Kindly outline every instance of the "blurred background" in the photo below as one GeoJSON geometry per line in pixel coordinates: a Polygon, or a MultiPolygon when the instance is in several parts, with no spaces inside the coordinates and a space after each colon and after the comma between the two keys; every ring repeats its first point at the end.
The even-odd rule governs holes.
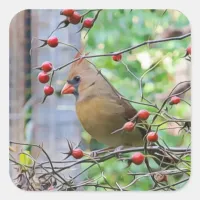
{"type": "MultiPolygon", "coordinates": [[[[46,39],[50,33],[57,25],[62,18],[59,14],[59,10],[25,10],[16,14],[12,20],[10,26],[10,139],[11,141],[43,145],[53,160],[63,158],[63,155],[58,152],[68,152],[66,138],[76,143],[80,142],[81,129],[74,110],[74,100],[72,96],[68,98],[61,98],[55,94],[60,94],[60,90],[67,76],[67,69],[63,69],[61,73],[55,74],[54,81],[54,87],[57,92],[49,98],[47,98],[44,104],[41,104],[44,96],[43,89],[44,85],[37,80],[38,70],[32,70],[36,67],[39,66],[46,61],[50,61],[55,66],[60,66],[70,61],[74,56],[76,52],[74,50],[61,45],[57,49],[53,49],[46,47],[37,49],[33,49],[41,44],[41,42],[34,38],[46,39]],[[30,56],[30,49],[33,48],[30,56]]],[[[62,30],[62,32],[57,32],[56,35],[60,41],[67,43],[71,43],[80,48],[80,34],[74,34],[79,29],[78,26],[73,26],[68,29],[62,30]]],[[[31,154],[34,158],[39,150],[29,146],[25,146],[23,150],[31,150],[31,154]]],[[[21,146],[17,145],[12,146],[19,152],[21,152],[21,146]]],[[[41,155],[40,160],[45,159],[41,155]]]]}
{"type": "MultiPolygon", "coordinates": [[[[46,150],[53,160],[61,160],[64,156],[59,153],[68,151],[66,138],[76,144],[81,141],[81,147],[85,150],[91,150],[103,147],[103,145],[98,143],[89,136],[82,128],[77,118],[75,111],[75,99],[72,95],[60,96],[60,91],[65,83],[69,66],[56,73],[53,79],[53,85],[56,92],[51,96],[42,104],[43,96],[43,86],[37,79],[38,71],[32,69],[39,66],[45,61],[51,61],[56,68],[67,63],[73,59],[76,53],[74,49],[61,44],[56,48],[51,48],[47,46],[37,49],[33,49],[43,43],[36,39],[47,39],[50,34],[64,18],[60,14],[60,10],[27,10],[19,12],[15,15],[10,24],[10,82],[10,141],[43,145],[44,149],[46,150]]],[[[84,46],[86,52],[92,52],[89,54],[100,54],[117,51],[139,44],[147,40],[151,40],[179,36],[190,32],[190,25],[186,16],[180,12],[175,10],[155,10],[103,10],[92,28],[86,36],[87,30],[76,33],[81,27],[81,24],[75,25],[70,25],[66,28],[58,30],[53,34],[59,38],[59,41],[72,45],[79,49],[84,46]]],[[[173,87],[179,82],[190,80],[191,63],[183,58],[186,49],[191,43],[190,37],[183,40],[147,45],[123,54],[123,61],[135,75],[139,77],[148,69],[161,60],[157,67],[145,76],[143,87],[145,97],[152,102],[156,102],[160,106],[173,87]]],[[[100,57],[98,58],[90,59],[102,72],[114,86],[118,90],[129,99],[136,101],[141,100],[138,82],[133,78],[124,65],[113,61],[110,57],[100,57]]],[[[190,136],[177,133],[178,129],[164,130],[159,132],[162,138],[171,146],[184,146],[190,144],[190,136]]],[[[103,164],[105,168],[105,173],[110,175],[110,182],[126,182],[130,181],[130,176],[125,180],[123,174],[116,176],[125,167],[123,163],[116,164],[116,161],[110,160],[103,164]],[[110,166],[115,165],[114,169],[110,166]]],[[[191,112],[190,108],[185,102],[169,110],[171,115],[186,119],[190,118],[191,112]]],[[[23,147],[23,150],[28,150],[33,157],[37,156],[38,151],[28,145],[23,147]]],[[[85,176],[93,177],[97,176],[99,172],[94,168],[81,178],[85,176]]],[[[147,109],[155,113],[155,109],[135,104],[133,105],[138,109],[147,109]]],[[[22,152],[22,146],[18,145],[11,145],[18,152],[22,152]]],[[[148,189],[150,182],[144,181],[142,190],[148,189]]],[[[141,181],[140,184],[135,184],[132,189],[135,190],[141,190],[141,181]]],[[[143,165],[134,169],[136,171],[146,170],[143,165]]],[[[190,92],[183,98],[190,102],[190,92]]],[[[10,168],[11,176],[15,176],[14,170],[10,168]]],[[[91,12],[86,16],[93,17],[95,12],[91,12]]],[[[87,164],[83,164],[80,168],[85,168],[87,164]]],[[[39,160],[46,159],[40,155],[39,160]]],[[[167,124],[168,128],[175,125],[167,124]]],[[[19,159],[16,153],[14,159],[19,159]]],[[[80,13],[87,12],[82,10],[80,13]]],[[[75,169],[72,173],[76,173],[75,169]]]]}

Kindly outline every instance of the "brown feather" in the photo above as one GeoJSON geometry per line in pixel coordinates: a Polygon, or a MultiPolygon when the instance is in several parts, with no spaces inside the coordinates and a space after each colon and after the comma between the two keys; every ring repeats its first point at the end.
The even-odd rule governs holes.
{"type": "MultiPolygon", "coordinates": [[[[78,90],[79,95],[76,104],[76,111],[79,119],[85,130],[93,137],[99,141],[110,146],[114,147],[122,145],[127,146],[141,146],[143,143],[144,130],[137,128],[131,132],[124,132],[122,131],[118,133],[110,134],[114,131],[119,129],[123,127],[126,122],[137,114],[137,112],[128,101],[126,101],[120,98],[121,94],[115,89],[101,73],[85,59],[82,59],[81,62],[75,62],[72,66],[69,72],[68,79],[69,80],[73,79],[73,77],[79,75],[81,78],[80,84],[78,90]]],[[[80,54],[77,54],[75,58],[80,57],[80,54]]]]}
{"type": "Polygon", "coordinates": [[[132,132],[125,132],[121,131],[114,134],[110,134],[114,131],[122,128],[122,127],[127,120],[125,118],[126,115],[125,108],[121,105],[117,103],[116,99],[112,99],[108,97],[95,96],[89,99],[89,98],[76,103],[76,111],[79,119],[85,129],[89,134],[100,142],[112,147],[122,146],[141,146],[143,143],[142,136],[139,129],[136,129],[132,132]]]}

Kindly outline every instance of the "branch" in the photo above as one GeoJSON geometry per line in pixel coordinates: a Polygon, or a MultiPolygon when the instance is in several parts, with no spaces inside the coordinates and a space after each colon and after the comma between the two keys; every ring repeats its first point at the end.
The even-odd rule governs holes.
{"type": "Polygon", "coordinates": [[[170,41],[177,40],[181,40],[186,38],[192,35],[190,34],[192,33],[189,33],[178,37],[174,37],[162,39],[156,40],[149,40],[142,43],[138,45],[133,46],[123,50],[114,52],[112,53],[103,54],[91,55],[90,56],[88,55],[82,56],[75,59],[71,61],[66,64],[59,67],[55,69],[55,71],[60,70],[65,67],[81,59],[86,58],[104,57],[112,56],[118,54],[122,54],[135,49],[145,45],[148,44],[160,43],[170,41]]]}

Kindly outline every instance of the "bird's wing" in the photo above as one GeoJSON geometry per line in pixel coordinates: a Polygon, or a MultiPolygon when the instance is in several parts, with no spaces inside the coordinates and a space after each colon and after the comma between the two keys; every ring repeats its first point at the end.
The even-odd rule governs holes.
{"type": "MultiPolygon", "coordinates": [[[[133,106],[129,103],[131,102],[126,101],[120,97],[123,97],[123,95],[119,93],[107,79],[106,77],[101,74],[99,75],[100,79],[104,79],[101,83],[103,82],[104,81],[105,86],[103,87],[106,88],[108,89],[103,91],[99,88],[102,92],[102,95],[104,92],[104,95],[113,99],[116,103],[117,104],[121,107],[123,107],[123,115],[126,120],[127,121],[133,117],[137,114],[137,110],[133,108],[133,106]]],[[[103,88],[102,84],[99,84],[102,86],[103,88]]]]}
{"type": "Polygon", "coordinates": [[[121,105],[124,109],[124,114],[123,112],[124,117],[127,121],[134,117],[137,113],[137,110],[133,108],[133,107],[129,102],[122,99],[118,97],[116,97],[116,100],[117,104],[121,105]]]}
{"type": "MultiPolygon", "coordinates": [[[[116,100],[120,106],[121,105],[124,109],[124,112],[122,113],[126,121],[130,121],[132,117],[133,118],[137,113],[137,110],[135,109],[134,108],[129,102],[119,97],[116,97],[116,100]]],[[[145,129],[149,128],[145,125],[145,126],[144,130],[143,128],[139,128],[143,137],[147,134],[145,133],[147,133],[145,129]]],[[[141,120],[137,119],[137,122],[139,123],[143,122],[141,120]]]]}

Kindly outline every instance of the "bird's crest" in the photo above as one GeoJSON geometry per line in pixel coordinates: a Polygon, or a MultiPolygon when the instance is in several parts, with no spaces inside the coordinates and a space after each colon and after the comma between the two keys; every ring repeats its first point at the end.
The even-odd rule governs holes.
{"type": "Polygon", "coordinates": [[[74,60],[75,58],[76,60],[77,58],[78,60],[74,62],[71,66],[68,77],[69,77],[69,79],[74,77],[75,75],[86,74],[96,73],[96,70],[92,67],[90,62],[85,58],[81,58],[87,55],[90,53],[84,53],[85,48],[81,48],[77,54],[75,55],[74,60]],[[79,60],[78,58],[80,58],[79,60]]]}
{"type": "MultiPolygon", "coordinates": [[[[85,48],[83,47],[79,50],[81,51],[77,51],[79,52],[75,55],[74,59],[76,59],[84,56],[89,54],[89,52],[84,54],[84,52],[85,48]]],[[[84,59],[85,58],[82,58],[77,61],[73,63],[75,64],[73,65],[78,65],[82,63],[84,59]]]]}

